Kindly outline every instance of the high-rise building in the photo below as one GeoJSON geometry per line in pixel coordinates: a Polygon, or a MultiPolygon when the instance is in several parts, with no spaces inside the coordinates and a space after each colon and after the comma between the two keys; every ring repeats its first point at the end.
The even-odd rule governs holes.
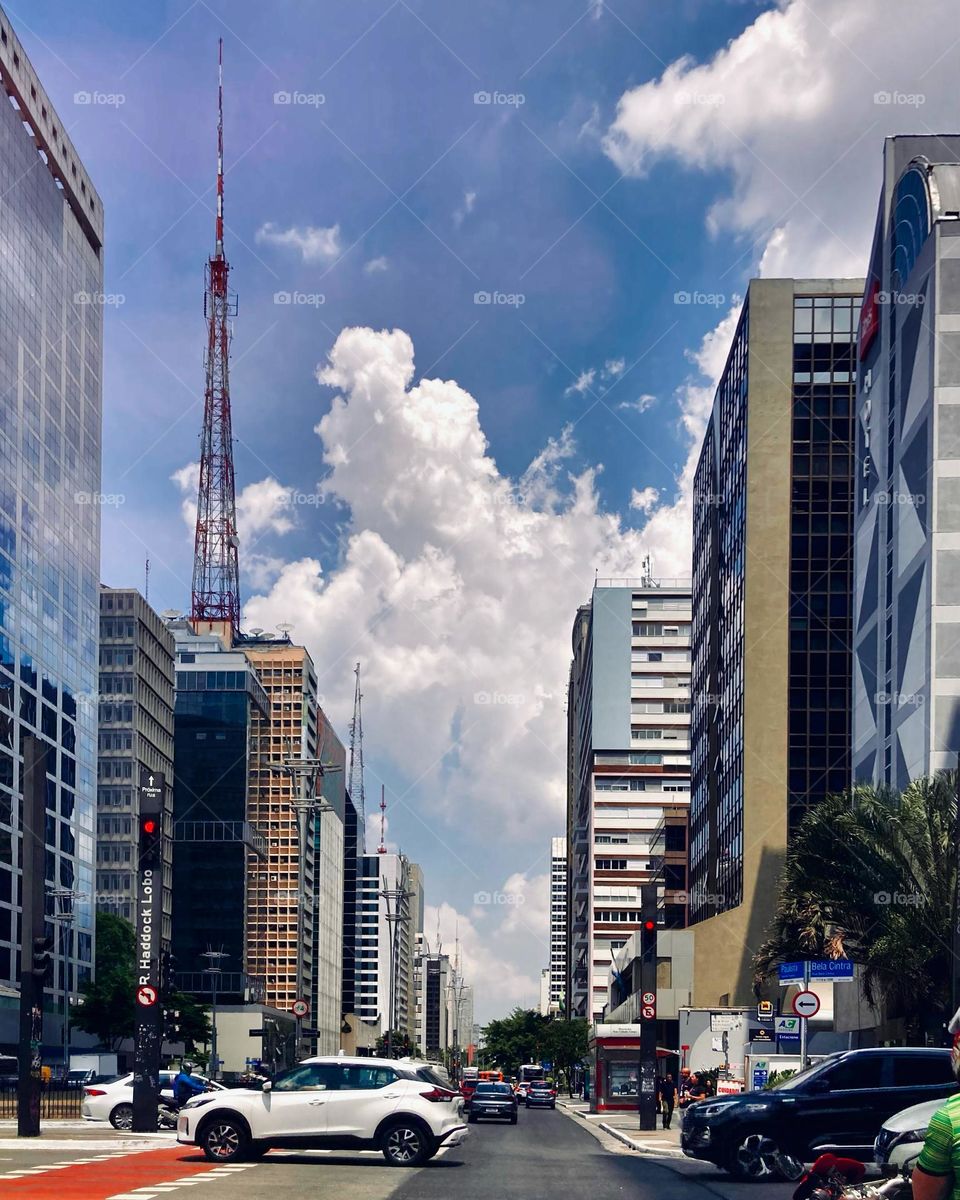
{"type": "MultiPolygon", "coordinates": [[[[640,581],[597,581],[590,603],[579,609],[573,628],[573,655],[568,692],[568,775],[567,820],[568,873],[566,997],[569,1017],[600,1017],[608,999],[608,978],[613,955],[640,924],[640,886],[654,880],[655,833],[667,807],[686,806],[690,785],[690,591],[688,582],[646,578],[640,581]]],[[[684,926],[686,878],[674,872],[663,887],[664,924],[668,927],[684,926]]]]}
{"type": "Polygon", "coordinates": [[[343,879],[342,958],[342,983],[341,1016],[346,1017],[356,1014],[357,955],[359,932],[358,875],[360,860],[365,852],[365,833],[362,816],[353,795],[348,790],[345,795],[343,879]]]}
{"type": "Polygon", "coordinates": [[[850,730],[853,403],[855,380],[855,319],[863,289],[860,280],[752,280],[708,422],[694,483],[692,687],[692,787],[689,824],[690,920],[696,923],[695,1004],[751,1003],[753,954],[763,940],[773,913],[779,876],[790,832],[812,804],[849,784],[850,730]]]}
{"type": "Polygon", "coordinates": [[[449,955],[440,952],[430,953],[421,938],[420,953],[417,958],[415,971],[417,982],[417,1033],[416,1042],[424,1056],[435,1061],[442,1057],[451,1046],[451,1033],[447,1003],[451,977],[451,965],[449,955]]]}
{"type": "Polygon", "coordinates": [[[550,961],[548,971],[549,982],[547,1006],[547,1012],[562,1014],[565,1010],[567,930],[567,844],[565,836],[551,839],[550,902],[550,961]]]}
{"type": "Polygon", "coordinates": [[[548,1016],[550,1012],[550,968],[543,968],[541,971],[539,997],[538,1010],[541,1015],[548,1016]]]}
{"type": "Polygon", "coordinates": [[[310,987],[311,1011],[316,1018],[310,1024],[317,1029],[316,1054],[333,1054],[339,1050],[342,1024],[343,960],[343,929],[345,886],[345,820],[349,801],[346,792],[346,752],[322,708],[317,709],[319,756],[322,765],[321,796],[329,807],[317,815],[313,828],[314,843],[312,856],[314,864],[313,884],[315,941],[313,953],[314,969],[310,987]]]}
{"type": "Polygon", "coordinates": [[[853,779],[902,787],[913,779],[956,764],[960,743],[960,220],[960,136],[891,136],[884,143],[882,189],[859,329],[860,367],[857,384],[857,471],[854,569],[853,779]]]}
{"type": "Polygon", "coordinates": [[[247,657],[238,649],[230,648],[217,631],[195,634],[186,619],[168,623],[176,642],[176,681],[174,731],[174,842],[173,955],[177,983],[182,990],[208,997],[216,990],[224,1003],[263,1002],[265,991],[262,961],[249,961],[247,929],[248,859],[262,861],[267,851],[264,834],[251,823],[248,810],[248,765],[253,730],[261,728],[271,710],[270,701],[247,657]],[[217,959],[204,957],[209,953],[225,956],[217,959]]]}
{"type": "Polygon", "coordinates": [[[296,999],[306,999],[323,1032],[320,1039],[338,1049],[341,1022],[345,789],[343,747],[318,706],[316,673],[309,652],[283,636],[244,635],[241,646],[262,683],[270,703],[269,713],[255,718],[251,744],[249,818],[267,838],[267,859],[251,858],[248,865],[248,959],[252,972],[265,977],[267,1003],[287,1012],[296,999]],[[322,798],[330,802],[325,812],[304,803],[315,797],[322,771],[322,798]],[[321,940],[324,946],[322,965],[317,957],[321,940]]]}
{"type": "Polygon", "coordinates": [[[164,848],[161,898],[161,947],[171,949],[174,752],[174,637],[167,625],[136,590],[100,587],[99,712],[97,818],[97,908],[133,920],[137,894],[139,783],[142,771],[163,775],[165,783],[164,848]]]}
{"type": "MultiPolygon", "coordinates": [[[[48,746],[46,848],[47,882],[72,912],[71,935],[65,956],[58,947],[53,1003],[59,1012],[65,984],[70,993],[92,974],[94,933],[98,596],[101,487],[101,388],[103,305],[103,213],[99,196],[5,13],[0,9],[0,84],[9,101],[0,105],[0,359],[0,984],[11,986],[19,977],[18,891],[22,737],[33,733],[48,746]]],[[[0,1042],[16,1042],[16,1001],[0,999],[0,1042]]]]}
{"type": "Polygon", "coordinates": [[[417,1036],[413,962],[418,933],[422,933],[422,878],[419,867],[398,853],[378,853],[363,856],[359,861],[358,872],[359,932],[355,991],[357,1016],[369,1023],[379,1022],[382,1033],[387,1032],[391,1020],[394,1031],[408,1033],[412,1041],[417,1036]],[[420,929],[416,928],[419,907],[420,929]]]}

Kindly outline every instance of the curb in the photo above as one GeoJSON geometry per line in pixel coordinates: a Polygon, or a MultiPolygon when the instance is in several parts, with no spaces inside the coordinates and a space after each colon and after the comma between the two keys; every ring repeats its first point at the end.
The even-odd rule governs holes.
{"type": "Polygon", "coordinates": [[[633,1150],[646,1156],[659,1157],[684,1158],[682,1151],[648,1147],[636,1141],[621,1131],[606,1123],[600,1122],[598,1127],[633,1150]]]}

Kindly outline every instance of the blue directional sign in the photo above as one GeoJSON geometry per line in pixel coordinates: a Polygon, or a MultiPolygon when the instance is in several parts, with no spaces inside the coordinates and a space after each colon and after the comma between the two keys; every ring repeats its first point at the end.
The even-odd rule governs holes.
{"type": "Polygon", "coordinates": [[[804,977],[804,964],[801,960],[800,962],[787,962],[779,964],[779,984],[785,985],[803,981],[804,977]]]}
{"type": "Polygon", "coordinates": [[[854,965],[852,961],[845,959],[835,960],[810,960],[810,980],[852,980],[854,973],[853,969],[854,965]]]}

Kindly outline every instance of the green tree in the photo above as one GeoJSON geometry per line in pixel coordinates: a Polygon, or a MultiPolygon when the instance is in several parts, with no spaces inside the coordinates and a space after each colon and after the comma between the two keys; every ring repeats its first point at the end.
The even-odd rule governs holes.
{"type": "Polygon", "coordinates": [[[547,1022],[542,1031],[541,1054],[542,1059],[552,1062],[554,1074],[558,1076],[562,1075],[570,1088],[575,1068],[583,1059],[588,1052],[589,1023],[584,1019],[563,1020],[558,1018],[547,1022]]]}
{"type": "Polygon", "coordinates": [[[134,990],[135,930],[129,922],[110,913],[98,912],[96,918],[95,979],[80,986],[82,1001],[71,1007],[71,1026],[96,1037],[100,1045],[116,1053],[123,1040],[133,1036],[135,1019],[134,990]]]}
{"type": "Polygon", "coordinates": [[[490,1022],[485,1029],[483,1054],[485,1063],[499,1066],[506,1074],[515,1075],[521,1064],[540,1061],[545,1026],[550,1022],[538,1012],[517,1007],[508,1017],[490,1022]]]}
{"type": "MultiPolygon", "coordinates": [[[[412,1057],[416,1048],[407,1032],[394,1029],[391,1034],[392,1058],[412,1057]]],[[[377,1039],[376,1048],[377,1057],[385,1057],[387,1052],[387,1036],[383,1034],[377,1039]]]]}
{"type": "MultiPolygon", "coordinates": [[[[81,1002],[71,1008],[71,1026],[96,1037],[100,1045],[115,1053],[124,1040],[135,1036],[135,983],[136,937],[132,924],[119,916],[99,911],[96,916],[95,979],[80,986],[81,1002]]],[[[208,1042],[211,1031],[207,1010],[194,995],[175,992],[165,999],[165,1008],[180,1013],[175,1023],[180,1030],[175,1034],[168,1028],[170,1040],[183,1040],[189,1053],[196,1054],[198,1045],[208,1042]]]]}
{"type": "Polygon", "coordinates": [[[758,987],[781,959],[846,957],[860,965],[867,1001],[883,1004],[887,1017],[902,1018],[907,1039],[914,1041],[938,1037],[950,1005],[952,931],[955,919],[957,818],[955,771],[945,771],[911,782],[903,792],[863,785],[818,804],[799,824],[786,858],[773,925],[754,961],[758,987]]]}

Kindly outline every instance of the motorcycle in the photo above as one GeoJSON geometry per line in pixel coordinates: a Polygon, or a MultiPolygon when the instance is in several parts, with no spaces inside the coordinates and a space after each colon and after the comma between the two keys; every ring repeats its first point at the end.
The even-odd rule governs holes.
{"type": "Polygon", "coordinates": [[[911,1168],[910,1163],[898,1174],[882,1180],[864,1183],[865,1167],[861,1161],[825,1153],[819,1157],[802,1177],[793,1195],[793,1200],[912,1200],[912,1189],[910,1180],[911,1168]]]}

